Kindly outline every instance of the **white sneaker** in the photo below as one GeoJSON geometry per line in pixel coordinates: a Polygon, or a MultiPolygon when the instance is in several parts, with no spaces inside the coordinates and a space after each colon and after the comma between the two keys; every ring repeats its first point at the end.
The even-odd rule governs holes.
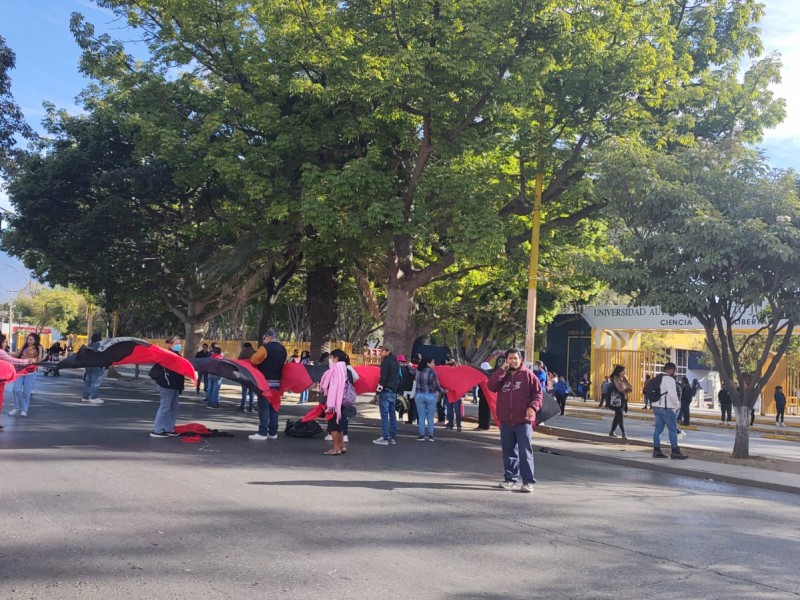
{"type": "Polygon", "coordinates": [[[332,437],[331,434],[329,434],[323,439],[326,441],[332,441],[332,437]]]}
{"type": "Polygon", "coordinates": [[[278,439],[279,436],[276,434],[274,435],[268,435],[266,439],[270,440],[274,440],[278,439]]]}
{"type": "Polygon", "coordinates": [[[389,445],[389,441],[385,438],[381,437],[374,440],[373,441],[374,444],[379,445],[389,445]]]}
{"type": "Polygon", "coordinates": [[[20,410],[16,408],[14,409],[13,409],[7,413],[11,416],[14,416],[18,414],[20,411],[20,410]]]}
{"type": "Polygon", "coordinates": [[[101,405],[104,404],[104,400],[97,398],[91,398],[87,400],[89,403],[97,405],[101,405]]]}
{"type": "Polygon", "coordinates": [[[254,440],[261,441],[269,439],[269,436],[264,436],[258,433],[256,433],[248,436],[249,439],[254,440]]]}
{"type": "Polygon", "coordinates": [[[343,437],[343,442],[345,443],[349,443],[349,436],[345,435],[343,437]]]}
{"type": "Polygon", "coordinates": [[[20,414],[20,416],[25,417],[29,416],[27,415],[29,414],[25,411],[22,411],[20,414]]]}

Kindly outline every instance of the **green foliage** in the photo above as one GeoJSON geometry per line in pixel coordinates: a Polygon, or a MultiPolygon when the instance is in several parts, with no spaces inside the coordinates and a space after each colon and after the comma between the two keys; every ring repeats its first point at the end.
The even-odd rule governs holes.
{"type": "Polygon", "coordinates": [[[15,146],[17,142],[17,135],[30,139],[34,135],[29,125],[25,122],[24,117],[19,107],[15,102],[11,90],[11,82],[10,71],[15,68],[15,54],[7,45],[4,37],[0,35],[0,173],[12,171],[17,153],[15,146]]]}
{"type": "MultiPolygon", "coordinates": [[[[665,313],[693,315],[702,326],[714,364],[737,406],[752,407],[788,348],[800,313],[797,297],[800,287],[800,203],[797,198],[795,173],[770,171],[758,153],[730,141],[666,154],[632,143],[620,142],[610,147],[601,188],[613,201],[612,212],[617,225],[615,235],[624,257],[605,268],[605,275],[618,291],[634,296],[635,303],[660,306],[665,313]],[[764,324],[751,336],[734,333],[748,307],[756,307],[764,324]]],[[[736,452],[746,454],[746,446],[736,452]]]]}
{"type": "Polygon", "coordinates": [[[85,299],[81,294],[71,289],[60,287],[51,288],[34,286],[17,297],[14,301],[14,308],[16,315],[16,320],[20,322],[29,322],[34,325],[40,330],[44,327],[50,327],[57,330],[62,334],[77,333],[69,330],[69,325],[78,315],[82,304],[85,308],[85,299]]]}

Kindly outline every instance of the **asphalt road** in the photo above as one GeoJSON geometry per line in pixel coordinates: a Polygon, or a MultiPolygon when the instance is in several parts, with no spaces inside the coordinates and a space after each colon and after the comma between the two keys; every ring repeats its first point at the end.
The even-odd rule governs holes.
{"type": "MultiPolygon", "coordinates": [[[[347,456],[325,457],[323,440],[248,441],[255,416],[203,410],[191,394],[182,407],[182,420],[198,420],[236,434],[195,445],[147,437],[156,406],[153,385],[103,383],[104,406],[80,404],[78,378],[39,379],[29,418],[3,416],[7,428],[0,438],[0,599],[74,599],[381,598],[469,599],[476,598],[708,598],[786,599],[800,596],[796,562],[800,545],[798,497],[548,454],[536,454],[538,483],[533,494],[510,493],[494,487],[502,476],[496,434],[443,432],[436,444],[417,443],[411,430],[402,431],[398,446],[379,447],[370,443],[377,433],[373,423],[354,424],[347,456]]],[[[300,407],[286,406],[284,413],[300,414],[300,407]]]]}

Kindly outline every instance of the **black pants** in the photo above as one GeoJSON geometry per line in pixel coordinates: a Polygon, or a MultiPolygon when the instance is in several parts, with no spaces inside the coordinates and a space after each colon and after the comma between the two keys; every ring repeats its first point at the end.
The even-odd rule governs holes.
{"type": "Polygon", "coordinates": [[[418,418],[418,414],[416,406],[415,398],[408,398],[409,405],[408,416],[407,424],[413,424],[418,418]]]}
{"type": "Polygon", "coordinates": [[[732,404],[720,404],[721,414],[721,421],[726,422],[730,422],[732,418],[732,404]]]}
{"type": "Polygon", "coordinates": [[[683,425],[690,425],[690,402],[681,402],[680,410],[678,416],[678,417],[682,422],[683,425]]]}
{"type": "Polygon", "coordinates": [[[755,419],[755,409],[750,409],[750,425],[751,427],[754,423],[755,419]]]}
{"type": "Polygon", "coordinates": [[[614,433],[618,425],[621,432],[624,436],[625,434],[623,412],[622,406],[615,408],[611,408],[614,412],[614,418],[612,424],[611,432],[614,433]]]}
{"type": "Polygon", "coordinates": [[[201,383],[202,383],[204,392],[208,390],[208,373],[203,373],[197,380],[196,387],[196,391],[199,392],[201,383]]]}
{"type": "Polygon", "coordinates": [[[438,421],[444,422],[446,417],[446,407],[447,399],[445,395],[440,395],[437,404],[437,413],[438,421]]]}
{"type": "Polygon", "coordinates": [[[566,395],[558,394],[555,397],[555,398],[561,410],[560,414],[563,415],[565,414],[565,409],[567,397],[566,395]]]}
{"type": "Polygon", "coordinates": [[[785,404],[783,405],[776,405],[776,423],[780,422],[782,423],[784,422],[785,404]]]}
{"type": "Polygon", "coordinates": [[[479,392],[478,421],[478,428],[488,430],[490,427],[491,415],[488,403],[482,392],[479,392]]]}

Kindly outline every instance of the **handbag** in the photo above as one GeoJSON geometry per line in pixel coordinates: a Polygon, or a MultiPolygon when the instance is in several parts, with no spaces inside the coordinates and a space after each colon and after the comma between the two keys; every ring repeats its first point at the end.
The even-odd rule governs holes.
{"type": "Polygon", "coordinates": [[[609,406],[612,408],[621,408],[623,404],[623,400],[622,396],[620,392],[616,390],[612,390],[609,401],[609,406]]]}

